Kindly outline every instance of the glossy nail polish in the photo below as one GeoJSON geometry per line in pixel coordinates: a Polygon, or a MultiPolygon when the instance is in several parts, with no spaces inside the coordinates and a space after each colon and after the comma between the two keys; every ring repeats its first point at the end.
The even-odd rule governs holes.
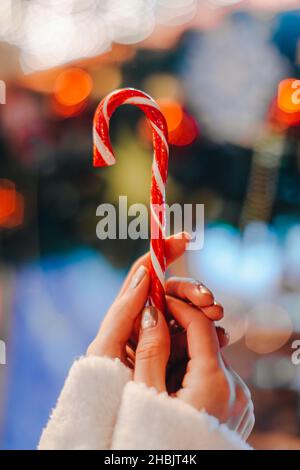
{"type": "Polygon", "coordinates": [[[131,281],[130,287],[132,288],[136,288],[140,283],[146,274],[147,270],[146,269],[144,266],[140,266],[136,272],[135,273],[131,281]]]}
{"type": "Polygon", "coordinates": [[[141,326],[142,330],[155,327],[157,323],[157,319],[158,317],[156,308],[152,306],[147,306],[149,307],[145,307],[142,313],[141,326]]]}

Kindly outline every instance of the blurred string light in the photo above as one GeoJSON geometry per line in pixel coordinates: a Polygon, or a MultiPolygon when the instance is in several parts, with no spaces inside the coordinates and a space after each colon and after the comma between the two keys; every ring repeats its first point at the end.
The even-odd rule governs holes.
{"type": "Polygon", "coordinates": [[[229,141],[240,145],[251,146],[261,126],[269,103],[280,79],[287,75],[287,67],[276,48],[269,43],[269,25],[254,21],[250,16],[242,16],[234,16],[216,30],[204,32],[201,36],[196,34],[189,44],[186,61],[183,66],[182,73],[184,80],[187,97],[213,139],[220,141],[229,141]]]}
{"type": "Polygon", "coordinates": [[[244,227],[251,221],[255,221],[259,220],[268,222],[270,218],[276,193],[279,170],[284,148],[284,135],[271,133],[266,132],[257,142],[255,146],[247,191],[241,218],[241,226],[244,227]]]}
{"type": "Polygon", "coordinates": [[[24,198],[20,193],[16,191],[15,185],[11,180],[0,179],[0,228],[13,228],[18,226],[22,224],[24,216],[24,198]]]}

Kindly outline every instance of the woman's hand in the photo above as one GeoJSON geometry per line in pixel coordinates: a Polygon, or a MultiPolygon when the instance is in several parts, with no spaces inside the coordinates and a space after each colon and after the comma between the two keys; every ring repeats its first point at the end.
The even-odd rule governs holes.
{"type": "MultiPolygon", "coordinates": [[[[213,322],[203,312],[203,307],[199,307],[198,295],[194,292],[196,282],[171,278],[167,283],[167,304],[168,310],[181,330],[170,334],[168,325],[163,315],[151,307],[144,310],[142,317],[140,334],[135,356],[134,380],[156,388],[159,392],[170,391],[170,383],[172,383],[173,395],[199,410],[205,409],[207,413],[218,418],[220,422],[225,422],[230,428],[239,432],[245,440],[251,432],[254,422],[253,408],[249,390],[236,373],[226,366],[221,355],[220,347],[227,343],[227,337],[221,329],[218,334],[213,322]],[[173,351],[170,356],[170,347],[173,351]]],[[[221,314],[221,309],[213,312],[217,319],[221,314]]]]}
{"type": "MultiPolygon", "coordinates": [[[[87,355],[105,356],[113,358],[118,358],[127,365],[132,366],[132,363],[126,352],[126,344],[136,345],[140,323],[140,314],[148,298],[150,278],[149,279],[150,253],[148,252],[134,263],[116,299],[105,316],[103,321],[95,338],[89,346],[87,350],[87,355]]],[[[165,245],[166,253],[166,262],[168,266],[183,254],[190,239],[190,235],[184,232],[168,238],[165,245]]],[[[210,292],[205,289],[200,296],[204,303],[212,305],[213,299],[210,292]]],[[[215,309],[207,308],[207,315],[213,318],[217,315],[215,309]]]]}
{"type": "MultiPolygon", "coordinates": [[[[113,358],[118,358],[127,365],[126,345],[135,329],[135,325],[139,323],[137,320],[148,298],[150,280],[149,276],[150,258],[150,254],[147,253],[134,263],[123,285],[119,294],[107,313],[101,325],[96,337],[89,346],[87,351],[87,355],[105,356],[113,358]]],[[[166,260],[168,265],[174,261],[184,253],[186,246],[190,239],[189,234],[183,233],[168,238],[165,245],[166,251],[166,260]]]]}

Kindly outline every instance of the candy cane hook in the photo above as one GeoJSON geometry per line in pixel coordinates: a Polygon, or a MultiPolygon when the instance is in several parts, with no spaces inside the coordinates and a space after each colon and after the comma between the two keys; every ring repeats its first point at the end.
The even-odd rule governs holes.
{"type": "Polygon", "coordinates": [[[168,169],[168,156],[169,152],[168,145],[167,125],[164,117],[161,112],[157,103],[148,95],[138,90],[131,88],[126,88],[112,92],[104,98],[98,106],[94,116],[93,131],[93,138],[94,142],[93,153],[93,163],[95,167],[112,165],[116,163],[109,136],[109,122],[112,115],[116,108],[124,104],[131,104],[140,108],[146,115],[151,126],[153,137],[154,155],[152,167],[151,190],[150,206],[151,208],[151,236],[150,245],[151,263],[150,272],[151,276],[150,299],[150,303],[164,313],[165,311],[165,296],[164,285],[166,264],[165,262],[165,187],[167,179],[168,169]]]}

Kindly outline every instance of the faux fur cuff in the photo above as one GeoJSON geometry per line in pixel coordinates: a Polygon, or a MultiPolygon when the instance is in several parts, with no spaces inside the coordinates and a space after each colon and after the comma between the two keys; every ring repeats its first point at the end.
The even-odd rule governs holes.
{"type": "Polygon", "coordinates": [[[155,389],[149,389],[145,385],[130,382],[125,386],[118,418],[113,437],[112,449],[181,450],[220,450],[233,449],[246,450],[250,448],[237,434],[229,430],[225,425],[221,425],[216,418],[210,416],[204,411],[199,412],[192,407],[178,399],[169,397],[166,393],[158,394],[155,389]]]}
{"type": "Polygon", "coordinates": [[[38,448],[39,450],[54,449],[109,449],[124,386],[131,379],[131,371],[117,359],[104,358],[89,356],[77,360],[71,368],[56,406],[45,429],[42,434],[38,448]]]}

